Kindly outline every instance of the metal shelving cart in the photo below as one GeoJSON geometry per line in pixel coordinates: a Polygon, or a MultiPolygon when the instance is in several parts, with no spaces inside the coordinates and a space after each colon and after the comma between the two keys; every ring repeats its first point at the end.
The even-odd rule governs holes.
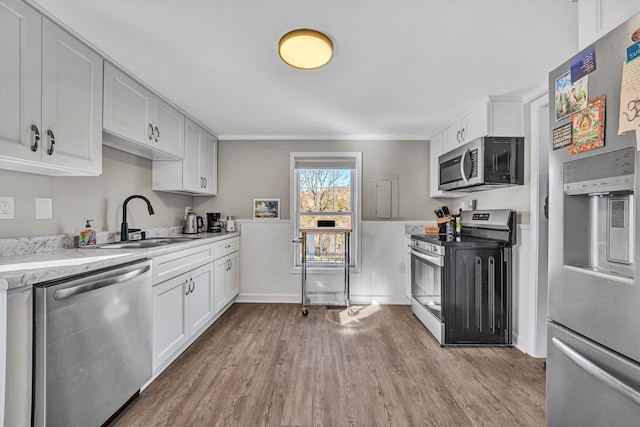
{"type": "Polygon", "coordinates": [[[337,227],[305,227],[300,230],[301,237],[293,242],[301,243],[301,251],[300,256],[302,269],[301,274],[302,298],[302,313],[305,317],[308,313],[307,305],[346,306],[348,312],[351,316],[350,299],[349,295],[350,277],[350,240],[351,228],[337,227]],[[344,269],[344,289],[339,291],[329,291],[325,290],[309,291],[307,281],[307,272],[308,268],[324,270],[328,273],[332,270],[339,269],[344,269]]]}

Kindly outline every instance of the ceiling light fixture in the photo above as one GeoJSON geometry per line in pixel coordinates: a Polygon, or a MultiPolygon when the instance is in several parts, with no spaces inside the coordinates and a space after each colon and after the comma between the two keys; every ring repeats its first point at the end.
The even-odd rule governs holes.
{"type": "Polygon", "coordinates": [[[289,32],[282,37],[279,42],[278,52],[281,59],[287,64],[295,68],[308,70],[320,68],[331,61],[333,52],[333,44],[329,38],[324,34],[315,30],[307,29],[298,29],[289,32]]]}

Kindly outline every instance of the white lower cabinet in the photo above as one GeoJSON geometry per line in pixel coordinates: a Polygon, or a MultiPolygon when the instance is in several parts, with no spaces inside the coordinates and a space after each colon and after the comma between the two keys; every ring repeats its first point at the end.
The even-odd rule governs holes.
{"type": "Polygon", "coordinates": [[[233,237],[208,244],[202,245],[179,251],[154,257],[153,262],[153,371],[155,376],[174,359],[210,325],[239,293],[239,237],[233,237]]]}
{"type": "Polygon", "coordinates": [[[224,308],[226,304],[239,294],[239,256],[237,251],[232,254],[221,258],[215,261],[215,311],[217,312],[224,308]]]}
{"type": "Polygon", "coordinates": [[[204,265],[158,284],[153,289],[153,368],[154,372],[168,360],[195,334],[214,316],[214,297],[213,264],[209,262],[204,265]]]}
{"type": "Polygon", "coordinates": [[[215,308],[216,312],[222,309],[234,298],[239,294],[239,237],[224,240],[216,243],[214,248],[215,268],[215,308]]]}

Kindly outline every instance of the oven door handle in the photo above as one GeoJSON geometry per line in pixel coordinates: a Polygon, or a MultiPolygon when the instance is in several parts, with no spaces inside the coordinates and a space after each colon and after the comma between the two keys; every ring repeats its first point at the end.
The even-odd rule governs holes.
{"type": "Polygon", "coordinates": [[[420,252],[417,251],[413,248],[409,246],[411,253],[411,255],[423,260],[433,265],[435,265],[439,267],[443,267],[444,263],[443,257],[442,256],[434,255],[430,255],[420,252]]]}

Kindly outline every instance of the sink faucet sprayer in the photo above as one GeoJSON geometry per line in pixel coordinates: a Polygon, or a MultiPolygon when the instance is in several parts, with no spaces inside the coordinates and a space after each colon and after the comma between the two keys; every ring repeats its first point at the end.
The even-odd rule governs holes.
{"type": "Polygon", "coordinates": [[[120,237],[120,241],[129,241],[129,230],[127,222],[127,205],[130,200],[135,198],[139,198],[145,201],[148,209],[149,215],[154,215],[154,210],[149,200],[145,197],[141,195],[132,195],[125,199],[123,206],[123,212],[121,228],[120,237]]]}

